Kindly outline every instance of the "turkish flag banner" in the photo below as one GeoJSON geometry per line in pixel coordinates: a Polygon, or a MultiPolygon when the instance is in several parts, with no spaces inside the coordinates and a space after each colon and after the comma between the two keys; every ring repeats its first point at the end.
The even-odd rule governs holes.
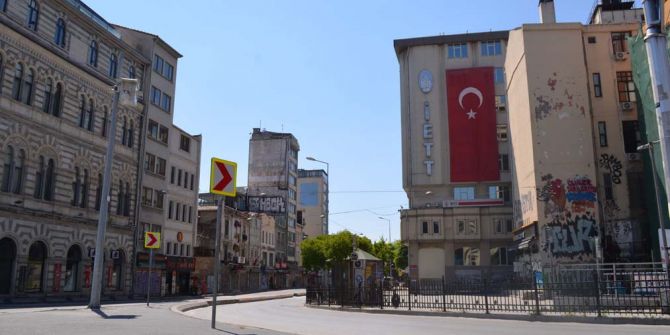
{"type": "Polygon", "coordinates": [[[500,180],[500,176],[498,164],[498,150],[495,99],[495,90],[493,78],[494,67],[482,67],[446,71],[448,109],[451,182],[467,182],[496,181],[500,180]]]}

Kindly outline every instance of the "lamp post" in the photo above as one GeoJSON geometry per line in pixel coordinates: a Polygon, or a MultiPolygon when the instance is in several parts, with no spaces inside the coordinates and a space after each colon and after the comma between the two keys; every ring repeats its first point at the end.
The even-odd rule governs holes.
{"type": "Polygon", "coordinates": [[[379,216],[378,218],[382,220],[386,220],[388,223],[389,234],[389,238],[388,242],[390,243],[392,242],[391,237],[391,224],[390,222],[391,220],[387,218],[379,216]]]}
{"type": "Polygon", "coordinates": [[[102,289],[102,285],[104,250],[104,240],[108,218],[108,211],[110,199],[111,177],[112,164],[114,151],[116,128],[116,123],[119,101],[120,99],[122,105],[128,107],[134,107],[137,103],[137,93],[138,83],[137,79],[122,78],[120,85],[113,86],[113,93],[110,125],[108,135],[104,169],[103,176],[103,183],[101,193],[105,198],[101,201],[99,215],[95,248],[95,255],[91,288],[90,299],[88,307],[92,309],[100,309],[100,298],[102,289]]]}
{"type": "Polygon", "coordinates": [[[307,160],[313,161],[325,164],[326,166],[326,173],[327,177],[326,182],[326,210],[325,214],[326,224],[326,231],[324,232],[327,236],[329,228],[329,191],[330,187],[329,178],[329,163],[327,162],[316,159],[315,158],[310,156],[311,157],[306,157],[307,160]]]}
{"type": "Polygon", "coordinates": [[[652,171],[652,175],[655,193],[655,198],[657,206],[658,218],[659,222],[659,226],[661,230],[661,241],[659,241],[659,245],[662,240],[663,245],[659,247],[661,253],[665,256],[664,258],[665,262],[664,267],[668,268],[669,255],[668,254],[668,247],[666,235],[666,231],[664,221],[662,217],[661,205],[659,197],[659,190],[658,179],[656,175],[656,169],[654,151],[654,144],[661,142],[657,140],[637,147],[637,150],[640,151],[647,150],[650,156],[651,165],[652,171]]]}

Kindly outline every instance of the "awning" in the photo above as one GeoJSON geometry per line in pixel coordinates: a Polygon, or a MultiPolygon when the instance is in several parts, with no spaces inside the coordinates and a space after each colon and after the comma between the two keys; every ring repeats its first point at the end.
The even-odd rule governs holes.
{"type": "Polygon", "coordinates": [[[535,239],[534,235],[533,237],[526,238],[520,241],[516,248],[519,250],[523,250],[529,248],[531,244],[535,239]]]}

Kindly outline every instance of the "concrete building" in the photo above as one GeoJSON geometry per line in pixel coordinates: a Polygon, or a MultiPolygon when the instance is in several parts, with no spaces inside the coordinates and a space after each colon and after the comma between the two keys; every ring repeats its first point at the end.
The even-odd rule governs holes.
{"type": "Polygon", "coordinates": [[[68,297],[89,296],[92,273],[92,260],[100,202],[107,196],[101,194],[103,165],[108,136],[115,136],[116,141],[111,184],[109,221],[104,248],[94,253],[105,260],[103,295],[127,296],[130,292],[133,243],[133,227],[138,224],[135,199],[138,189],[138,175],[141,139],[139,135],[143,117],[143,103],[135,110],[120,106],[115,132],[109,128],[112,99],[112,88],[120,77],[143,78],[150,63],[149,59],[124,42],[119,31],[79,0],[3,1],[0,13],[0,181],[0,299],[42,301],[52,296],[68,297]]]}
{"type": "MultiPolygon", "coordinates": [[[[509,100],[511,140],[514,156],[515,240],[520,251],[517,270],[539,269],[550,264],[592,262],[595,256],[596,236],[600,237],[606,261],[634,260],[641,254],[647,255],[649,247],[644,247],[645,235],[641,226],[646,219],[642,202],[643,186],[642,163],[636,149],[640,142],[635,88],[626,38],[637,33],[643,10],[635,9],[632,1],[602,1],[594,8],[590,24],[560,23],[527,24],[510,32],[505,67],[509,100]]],[[[553,6],[553,1],[541,1],[547,5],[553,6]]]]}
{"type": "Polygon", "coordinates": [[[328,176],[324,170],[307,170],[299,169],[298,173],[297,190],[298,188],[297,220],[304,228],[304,234],[309,237],[315,237],[321,235],[328,234],[328,225],[327,221],[328,207],[328,176]]]}
{"type": "Polygon", "coordinates": [[[139,219],[141,224],[137,240],[136,282],[141,284],[135,286],[136,294],[143,294],[146,290],[145,282],[148,271],[148,251],[143,250],[143,237],[145,231],[162,232],[162,247],[154,252],[161,285],[155,285],[155,294],[167,295],[178,294],[188,294],[189,278],[195,262],[191,251],[194,241],[197,216],[198,187],[200,162],[201,136],[191,135],[173,124],[176,78],[177,80],[177,62],[183,56],[157,35],[152,34],[116,25],[115,29],[119,31],[123,40],[141,52],[147,58],[152,60],[151,71],[147,71],[142,86],[145,101],[149,102],[146,107],[146,115],[141,132],[142,136],[142,160],[144,164],[141,176],[141,195],[138,199],[139,219]]]}
{"type": "Polygon", "coordinates": [[[298,172],[297,168],[299,147],[297,139],[291,133],[277,133],[254,128],[249,143],[248,194],[248,208],[250,212],[266,213],[275,217],[275,268],[284,270],[287,276],[283,280],[286,287],[293,281],[292,277],[300,276],[301,271],[298,267],[299,254],[299,244],[302,239],[302,228],[297,222],[297,186],[298,172]]]}
{"type": "Polygon", "coordinates": [[[487,271],[511,271],[511,257],[509,253],[512,240],[511,172],[504,71],[508,31],[439,36],[394,40],[394,46],[400,67],[403,186],[409,201],[409,208],[401,211],[401,240],[409,246],[409,270],[411,279],[464,278],[477,278],[487,271]]]}

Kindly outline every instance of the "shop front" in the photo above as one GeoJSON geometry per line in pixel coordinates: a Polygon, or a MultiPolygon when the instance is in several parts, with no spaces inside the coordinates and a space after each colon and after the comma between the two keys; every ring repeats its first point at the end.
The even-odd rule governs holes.
{"type": "Polygon", "coordinates": [[[195,271],[195,258],[168,256],[166,264],[166,295],[191,295],[191,273],[195,271]]]}
{"type": "Polygon", "coordinates": [[[150,255],[146,252],[139,252],[137,255],[137,261],[136,265],[137,267],[135,274],[135,286],[134,293],[137,295],[147,295],[147,286],[150,280],[150,284],[151,296],[159,296],[163,295],[162,277],[166,269],[166,256],[162,254],[153,254],[153,263],[151,267],[151,271],[149,271],[150,261],[150,255]],[[151,276],[149,278],[149,272],[151,272],[151,276]]]}

